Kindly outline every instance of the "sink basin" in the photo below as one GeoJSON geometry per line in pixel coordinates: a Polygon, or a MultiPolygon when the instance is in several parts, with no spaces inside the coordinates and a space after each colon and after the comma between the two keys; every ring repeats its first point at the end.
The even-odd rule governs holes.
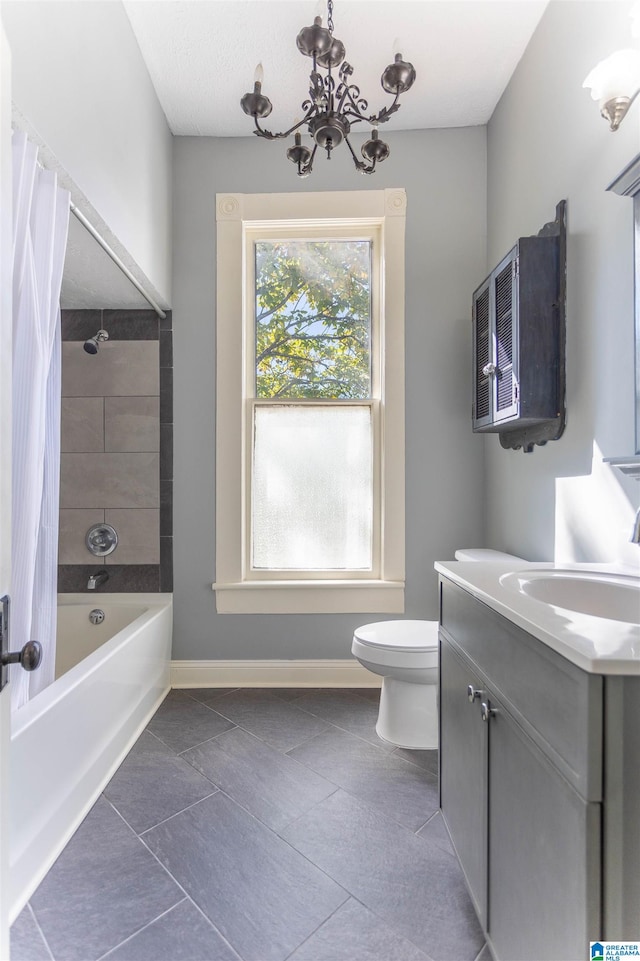
{"type": "Polygon", "coordinates": [[[640,577],[591,571],[579,571],[555,569],[531,569],[503,574],[499,581],[503,586],[517,591],[538,601],[566,610],[603,618],[632,623],[640,623],[640,577]]]}

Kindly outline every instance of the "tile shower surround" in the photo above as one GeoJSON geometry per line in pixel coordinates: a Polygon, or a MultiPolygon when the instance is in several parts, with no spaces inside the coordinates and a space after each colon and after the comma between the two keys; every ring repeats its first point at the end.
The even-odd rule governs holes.
{"type": "Polygon", "coordinates": [[[381,741],[375,733],[378,690],[322,690],[211,689],[171,691],[11,929],[12,961],[325,961],[491,961],[438,809],[437,751],[403,751],[381,741]]]}
{"type": "Polygon", "coordinates": [[[171,311],[163,321],[151,310],[104,310],[62,310],[63,384],[61,429],[60,546],[57,589],[61,592],[85,591],[89,575],[103,566],[109,570],[109,580],[99,588],[99,593],[172,591],[173,417],[173,369],[171,311]],[[110,523],[121,537],[117,550],[106,558],[93,558],[84,546],[84,534],[93,523],[110,523]],[[99,358],[83,351],[82,343],[103,327],[109,334],[109,341],[100,347],[103,359],[109,356],[109,365],[94,363],[99,358]]]}

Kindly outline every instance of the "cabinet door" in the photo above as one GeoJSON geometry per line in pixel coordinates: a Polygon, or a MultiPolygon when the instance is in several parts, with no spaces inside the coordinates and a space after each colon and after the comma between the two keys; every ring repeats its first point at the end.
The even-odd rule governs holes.
{"type": "Polygon", "coordinates": [[[518,263],[516,248],[502,262],[492,276],[493,294],[494,352],[495,373],[493,379],[493,398],[494,422],[498,423],[518,415],[517,355],[518,281],[517,267],[518,263]]]}
{"type": "Polygon", "coordinates": [[[474,692],[481,692],[480,681],[464,660],[455,653],[447,641],[441,638],[440,651],[440,790],[442,813],[464,873],[477,912],[482,925],[486,920],[487,882],[486,853],[486,791],[487,725],[482,723],[480,713],[481,695],[470,702],[468,692],[470,684],[474,692]]]}
{"type": "Polygon", "coordinates": [[[502,961],[575,961],[588,957],[588,942],[601,937],[599,892],[600,804],[583,800],[500,705],[491,699],[490,706],[497,711],[484,726],[489,729],[488,766],[489,809],[488,874],[489,878],[487,931],[496,957],[502,961]]]}
{"type": "Polygon", "coordinates": [[[476,428],[490,424],[492,420],[492,402],[493,380],[491,372],[492,351],[493,341],[490,319],[490,305],[491,277],[474,293],[473,306],[473,355],[474,359],[473,382],[474,397],[473,402],[473,427],[476,428]]]}

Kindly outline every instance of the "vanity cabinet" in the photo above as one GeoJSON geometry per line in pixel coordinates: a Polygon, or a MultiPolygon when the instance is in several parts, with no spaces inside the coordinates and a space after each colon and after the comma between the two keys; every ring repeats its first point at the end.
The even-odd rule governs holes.
{"type": "Polygon", "coordinates": [[[588,956],[588,941],[603,938],[602,897],[603,735],[603,678],[585,673],[454,584],[441,580],[440,678],[440,785],[442,814],[466,878],[474,905],[495,958],[499,961],[575,961],[588,956]]]}
{"type": "Polygon", "coordinates": [[[562,387],[564,335],[561,320],[561,240],[558,235],[521,238],[473,294],[473,398],[472,425],[475,432],[502,432],[531,427],[560,419],[564,402],[562,387]]]}

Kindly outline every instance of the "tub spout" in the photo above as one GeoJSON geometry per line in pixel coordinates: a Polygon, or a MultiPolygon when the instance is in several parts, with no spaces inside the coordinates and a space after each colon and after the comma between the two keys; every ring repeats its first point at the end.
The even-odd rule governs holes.
{"type": "Polygon", "coordinates": [[[99,586],[107,581],[109,577],[109,575],[107,571],[103,569],[92,575],[88,579],[87,586],[87,590],[95,590],[99,586]]]}

